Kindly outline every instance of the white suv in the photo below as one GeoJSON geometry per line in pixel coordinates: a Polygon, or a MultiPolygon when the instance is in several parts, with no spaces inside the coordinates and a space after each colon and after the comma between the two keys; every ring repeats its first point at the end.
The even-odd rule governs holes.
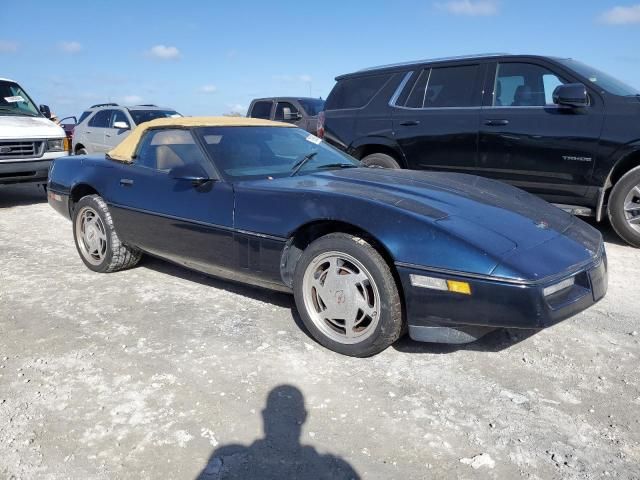
{"type": "Polygon", "coordinates": [[[35,104],[19,84],[12,80],[0,78],[0,185],[14,183],[32,182],[46,184],[49,166],[54,158],[68,155],[68,144],[64,130],[49,119],[51,115],[49,108],[44,104],[38,109],[35,104]]]}
{"type": "Polygon", "coordinates": [[[73,152],[77,155],[81,155],[108,152],[126,138],[134,127],[142,123],[158,118],[183,116],[173,109],[161,108],[154,105],[141,105],[125,107],[114,103],[94,105],[83,113],[74,129],[73,136],[73,152]]]}

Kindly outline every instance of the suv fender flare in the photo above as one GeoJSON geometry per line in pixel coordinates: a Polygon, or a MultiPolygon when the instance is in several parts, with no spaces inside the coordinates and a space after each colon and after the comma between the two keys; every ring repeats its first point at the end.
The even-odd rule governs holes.
{"type": "Polygon", "coordinates": [[[394,141],[385,137],[362,137],[353,141],[351,145],[347,148],[347,153],[359,159],[372,153],[385,153],[393,156],[403,168],[407,168],[407,161],[399,145],[394,141]]]}
{"type": "Polygon", "coordinates": [[[603,185],[600,190],[596,211],[596,221],[600,222],[606,215],[606,210],[605,206],[607,197],[617,180],[630,170],[640,165],[640,139],[623,145],[608,158],[616,160],[605,162],[613,165],[609,170],[603,185]]]}

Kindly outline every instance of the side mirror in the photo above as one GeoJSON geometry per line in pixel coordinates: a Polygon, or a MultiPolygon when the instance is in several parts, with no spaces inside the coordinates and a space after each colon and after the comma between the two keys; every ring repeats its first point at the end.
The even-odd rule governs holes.
{"type": "Polygon", "coordinates": [[[204,169],[198,165],[190,164],[183,165],[172,168],[169,172],[171,178],[178,180],[191,182],[193,186],[198,187],[212,180],[208,176],[204,169]]]}
{"type": "Polygon", "coordinates": [[[585,85],[578,83],[571,84],[566,84],[558,86],[554,91],[552,97],[555,104],[577,108],[587,107],[589,104],[589,97],[585,85]]]}
{"type": "Polygon", "coordinates": [[[48,119],[51,119],[51,112],[49,106],[45,105],[40,105],[39,109],[42,114],[48,119]]]}
{"type": "Polygon", "coordinates": [[[116,129],[125,130],[129,129],[130,127],[127,122],[121,121],[117,121],[113,123],[112,128],[116,129]]]}
{"type": "Polygon", "coordinates": [[[294,121],[298,120],[302,118],[301,114],[298,112],[292,113],[290,108],[284,106],[283,111],[283,119],[286,121],[294,121]]]}

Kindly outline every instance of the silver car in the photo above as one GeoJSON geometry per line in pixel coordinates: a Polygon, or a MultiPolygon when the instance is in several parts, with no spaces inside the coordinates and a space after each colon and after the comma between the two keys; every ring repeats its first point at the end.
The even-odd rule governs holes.
{"type": "Polygon", "coordinates": [[[94,105],[82,114],[73,132],[73,142],[72,151],[77,155],[104,153],[109,151],[127,137],[133,128],[142,123],[158,118],[183,116],[173,109],[163,108],[149,104],[124,107],[114,103],[108,103],[94,105]]]}

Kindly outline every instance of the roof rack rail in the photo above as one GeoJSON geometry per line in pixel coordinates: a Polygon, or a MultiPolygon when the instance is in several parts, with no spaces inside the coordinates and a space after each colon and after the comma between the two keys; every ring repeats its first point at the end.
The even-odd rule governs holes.
{"type": "Polygon", "coordinates": [[[95,108],[109,106],[118,106],[118,104],[116,103],[102,103],[100,104],[96,104],[91,106],[90,108],[95,108]]]}
{"type": "Polygon", "coordinates": [[[388,68],[408,66],[417,65],[425,63],[440,62],[442,61],[472,59],[487,57],[505,56],[511,54],[507,53],[485,53],[481,54],[477,54],[454,56],[428,59],[390,64],[371,67],[358,70],[358,72],[364,72],[388,68]]]}
{"type": "Polygon", "coordinates": [[[151,107],[157,107],[157,105],[153,104],[140,104],[135,106],[151,107]]]}

